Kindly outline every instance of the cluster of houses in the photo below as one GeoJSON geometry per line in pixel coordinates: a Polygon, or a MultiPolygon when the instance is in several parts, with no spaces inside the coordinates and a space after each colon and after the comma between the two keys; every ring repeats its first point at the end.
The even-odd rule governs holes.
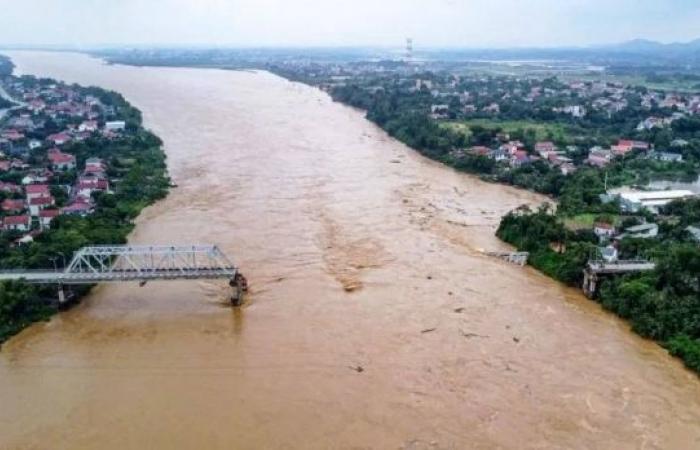
{"type": "Polygon", "coordinates": [[[451,152],[451,155],[456,158],[464,157],[467,154],[485,157],[492,159],[498,162],[504,162],[515,168],[538,161],[543,161],[552,166],[557,168],[564,174],[573,173],[576,169],[572,159],[566,156],[566,152],[559,149],[553,142],[549,141],[537,142],[534,148],[534,153],[529,152],[521,141],[509,140],[494,148],[482,146],[474,146],[467,150],[458,149],[451,152]]]}
{"type": "MultiPolygon", "coordinates": [[[[622,157],[636,150],[641,151],[644,157],[655,160],[667,162],[683,162],[683,156],[681,153],[668,151],[657,151],[648,143],[643,141],[627,140],[619,140],[617,144],[612,146],[608,150],[598,146],[590,148],[588,158],[584,161],[591,166],[601,168],[606,166],[617,157],[622,157]]],[[[678,140],[672,145],[676,148],[682,146],[684,143],[678,140]]]]}
{"type": "MultiPolygon", "coordinates": [[[[499,139],[500,143],[496,147],[474,146],[468,149],[456,149],[451,152],[451,156],[458,159],[468,154],[475,156],[482,156],[500,162],[505,162],[512,168],[518,167],[538,161],[542,161],[560,170],[562,174],[567,175],[577,170],[577,166],[572,158],[568,156],[578,148],[570,146],[562,150],[554,143],[550,141],[535,142],[533,151],[528,151],[522,141],[506,140],[508,134],[500,134],[499,139]]],[[[623,157],[637,150],[645,158],[668,162],[683,162],[682,153],[660,151],[656,151],[652,145],[647,142],[634,140],[621,139],[615,144],[606,149],[596,145],[590,149],[583,163],[593,167],[602,168],[608,165],[617,157],[623,157]]],[[[683,142],[674,141],[674,145],[682,146],[683,142]]]]}
{"type": "MultiPolygon", "coordinates": [[[[593,225],[593,230],[602,245],[599,249],[602,258],[607,262],[615,262],[618,258],[618,250],[620,242],[625,238],[644,239],[653,239],[659,236],[659,225],[655,223],[649,223],[645,222],[637,225],[621,229],[612,224],[605,222],[598,222],[593,225]]],[[[684,229],[693,241],[700,245],[700,226],[689,226],[684,229]]]]}
{"type": "Polygon", "coordinates": [[[0,86],[17,104],[0,114],[0,192],[3,199],[0,205],[0,229],[5,232],[23,233],[17,242],[26,243],[43,231],[50,228],[53,220],[60,215],[78,215],[85,216],[92,213],[95,207],[92,193],[97,192],[108,192],[110,188],[106,162],[97,158],[89,158],[82,163],[82,170],[77,174],[79,160],[71,152],[72,143],[92,138],[118,139],[126,130],[126,122],[119,120],[107,120],[116,114],[113,108],[105,105],[97,98],[75,87],[53,82],[6,77],[0,81],[0,86]],[[74,183],[65,183],[66,173],[74,183]],[[55,198],[60,194],[60,202],[55,198]]]}
{"type": "MultiPolygon", "coordinates": [[[[53,185],[48,184],[52,179],[47,170],[45,176],[40,182],[35,183],[36,178],[29,176],[22,181],[22,185],[6,182],[0,183],[0,191],[10,195],[0,205],[3,215],[0,219],[0,225],[4,231],[29,232],[33,230],[40,232],[50,227],[53,219],[60,215],[79,215],[83,216],[93,213],[95,206],[92,196],[93,192],[108,192],[110,188],[109,180],[106,173],[107,166],[101,159],[91,158],[86,161],[84,169],[73,186],[53,185]],[[69,200],[65,206],[59,208],[52,192],[52,188],[64,191],[68,194],[69,200]]],[[[72,157],[69,167],[75,168],[75,161],[72,157]]]]}

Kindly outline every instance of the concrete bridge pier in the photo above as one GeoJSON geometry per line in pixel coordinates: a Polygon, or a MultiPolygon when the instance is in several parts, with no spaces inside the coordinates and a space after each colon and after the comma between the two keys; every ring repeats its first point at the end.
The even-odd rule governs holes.
{"type": "Polygon", "coordinates": [[[58,298],[59,306],[64,305],[67,301],[64,285],[63,286],[62,284],[58,286],[58,298]]]}
{"type": "Polygon", "coordinates": [[[584,293],[588,298],[593,299],[596,293],[598,281],[598,277],[595,273],[588,270],[584,270],[584,276],[582,288],[584,293]]]}
{"type": "Polygon", "coordinates": [[[237,307],[243,305],[244,295],[247,290],[247,281],[243,275],[239,273],[235,273],[237,274],[230,280],[229,284],[233,289],[233,293],[231,298],[231,302],[232,306],[237,307]]]}

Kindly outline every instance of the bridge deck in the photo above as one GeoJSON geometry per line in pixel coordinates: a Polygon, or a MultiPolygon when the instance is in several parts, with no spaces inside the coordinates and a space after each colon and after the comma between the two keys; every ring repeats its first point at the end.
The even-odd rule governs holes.
{"type": "Polygon", "coordinates": [[[588,268],[592,273],[599,274],[618,274],[632,272],[646,271],[655,270],[656,264],[648,261],[620,261],[611,263],[599,261],[589,262],[588,268]]]}
{"type": "Polygon", "coordinates": [[[0,281],[15,280],[23,280],[31,284],[88,284],[110,282],[145,281],[189,279],[232,279],[236,274],[236,269],[199,269],[195,270],[179,269],[172,269],[168,270],[146,270],[138,271],[134,270],[114,271],[107,273],[72,273],[43,271],[5,272],[0,273],[0,281]]]}
{"type": "Polygon", "coordinates": [[[216,246],[208,245],[148,246],[130,246],[110,246],[86,247],[76,252],[70,264],[63,271],[30,270],[0,271],[0,280],[24,280],[29,283],[38,284],[90,284],[104,282],[146,281],[188,279],[217,279],[222,278],[233,279],[237,273],[237,269],[216,246]]]}

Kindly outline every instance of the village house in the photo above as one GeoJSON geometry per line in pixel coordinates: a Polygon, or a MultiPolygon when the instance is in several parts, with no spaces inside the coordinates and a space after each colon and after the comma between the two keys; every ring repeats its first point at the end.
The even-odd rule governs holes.
{"type": "Polygon", "coordinates": [[[565,163],[558,167],[564,176],[574,173],[577,169],[575,165],[571,163],[565,163]]]}
{"type": "Polygon", "coordinates": [[[531,159],[525,150],[518,150],[511,156],[510,163],[511,167],[520,167],[527,164],[531,163],[531,159]]]}
{"type": "Polygon", "coordinates": [[[648,143],[640,141],[624,140],[619,140],[617,144],[611,147],[612,152],[616,156],[623,156],[630,152],[634,150],[642,150],[646,151],[650,147],[648,143]]]}
{"type": "Polygon", "coordinates": [[[85,167],[83,171],[83,175],[92,175],[100,177],[105,177],[107,166],[105,162],[101,159],[97,158],[88,158],[85,163],[85,167]]]}
{"type": "Polygon", "coordinates": [[[76,160],[75,156],[67,153],[61,152],[58,148],[53,148],[48,151],[47,156],[50,162],[51,168],[56,171],[63,171],[72,170],[76,168],[76,160]]]}
{"type": "Polygon", "coordinates": [[[653,213],[658,213],[658,208],[666,205],[672,201],[677,200],[694,197],[695,195],[692,191],[686,190],[665,190],[661,191],[642,191],[622,192],[610,195],[609,198],[619,198],[623,211],[635,213],[643,209],[648,210],[653,213]]]}
{"type": "Polygon", "coordinates": [[[109,183],[107,179],[95,176],[80,176],[75,186],[74,191],[75,196],[84,198],[85,199],[90,199],[93,192],[98,191],[109,191],[109,183]]]}
{"type": "Polygon", "coordinates": [[[60,215],[60,211],[56,209],[44,209],[39,212],[39,224],[41,229],[44,230],[49,229],[52,221],[58,216],[60,215]]]}
{"type": "Polygon", "coordinates": [[[489,154],[490,158],[496,161],[505,161],[509,159],[510,155],[509,153],[505,151],[502,147],[499,147],[499,148],[491,150],[489,154]]]}
{"type": "Polygon", "coordinates": [[[553,108],[554,112],[556,112],[570,115],[575,118],[583,118],[586,114],[586,108],[581,105],[573,105],[560,108],[553,108]]]}
{"type": "Polygon", "coordinates": [[[634,226],[627,228],[624,232],[620,237],[621,238],[625,237],[646,239],[653,238],[658,236],[659,228],[658,224],[652,223],[646,223],[640,225],[634,226]]]}
{"type": "Polygon", "coordinates": [[[2,192],[10,194],[17,194],[22,192],[22,188],[18,185],[14,183],[0,181],[0,192],[2,192]]]}
{"type": "Polygon", "coordinates": [[[443,104],[436,104],[431,106],[431,118],[436,119],[443,119],[448,118],[449,105],[443,104]]]}
{"type": "Polygon", "coordinates": [[[614,225],[608,223],[602,222],[598,222],[593,225],[593,230],[596,236],[601,240],[611,238],[616,234],[616,229],[614,225]]]}
{"type": "Polygon", "coordinates": [[[649,117],[638,124],[637,129],[638,131],[651,130],[655,128],[661,128],[665,126],[665,122],[662,118],[654,117],[649,117]]]}
{"type": "Polygon", "coordinates": [[[98,125],[97,121],[93,120],[89,120],[81,123],[78,128],[78,131],[83,132],[94,132],[98,130],[98,125]]]}
{"type": "Polygon", "coordinates": [[[126,121],[110,121],[105,123],[105,130],[108,131],[112,132],[121,131],[125,130],[126,125],[126,121]]]}
{"type": "Polygon", "coordinates": [[[494,114],[499,114],[500,112],[500,107],[498,103],[493,103],[483,108],[483,111],[487,113],[494,114]]]}
{"type": "Polygon", "coordinates": [[[34,169],[31,173],[27,174],[21,181],[22,185],[28,186],[26,185],[44,184],[48,183],[53,177],[53,173],[47,169],[34,169]]]}
{"type": "Polygon", "coordinates": [[[28,202],[30,215],[33,217],[38,217],[40,212],[45,209],[49,208],[55,205],[55,200],[50,196],[46,197],[41,197],[33,198],[28,202]]]}
{"type": "Polygon", "coordinates": [[[554,143],[549,141],[544,142],[537,142],[535,145],[535,152],[543,158],[546,159],[548,158],[550,153],[554,153],[558,150],[554,143]]]}
{"type": "Polygon", "coordinates": [[[67,143],[71,140],[71,136],[64,132],[53,134],[51,135],[46,139],[54,145],[59,146],[63,145],[67,143]]]}
{"type": "Polygon", "coordinates": [[[31,216],[25,215],[18,216],[8,216],[3,219],[2,224],[2,229],[5,231],[22,231],[22,232],[30,230],[32,221],[31,216]]]}
{"type": "Polygon", "coordinates": [[[60,211],[62,215],[82,216],[86,216],[90,214],[94,211],[94,207],[91,203],[86,200],[81,198],[77,198],[74,202],[63,208],[60,211]]]}
{"type": "Polygon", "coordinates": [[[589,151],[589,155],[585,162],[589,165],[601,168],[606,166],[612,161],[613,155],[611,150],[605,150],[599,147],[594,147],[589,151]]]}
{"type": "Polygon", "coordinates": [[[25,201],[21,199],[6,199],[2,202],[1,207],[2,211],[9,213],[18,213],[24,211],[26,207],[25,201]]]}
{"type": "Polygon", "coordinates": [[[25,187],[25,191],[27,202],[29,202],[33,199],[40,198],[46,198],[51,197],[49,185],[39,184],[33,184],[25,187]]]}
{"type": "Polygon", "coordinates": [[[648,154],[648,158],[659,161],[668,162],[683,162],[683,156],[678,153],[662,152],[658,152],[654,151],[648,154]]]}

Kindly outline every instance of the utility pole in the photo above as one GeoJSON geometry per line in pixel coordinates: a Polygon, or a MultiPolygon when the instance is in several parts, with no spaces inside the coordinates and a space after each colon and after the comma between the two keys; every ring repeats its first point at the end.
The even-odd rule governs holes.
{"type": "Polygon", "coordinates": [[[607,193],[608,177],[608,173],[606,169],[605,173],[604,182],[604,188],[606,195],[607,193]]]}

